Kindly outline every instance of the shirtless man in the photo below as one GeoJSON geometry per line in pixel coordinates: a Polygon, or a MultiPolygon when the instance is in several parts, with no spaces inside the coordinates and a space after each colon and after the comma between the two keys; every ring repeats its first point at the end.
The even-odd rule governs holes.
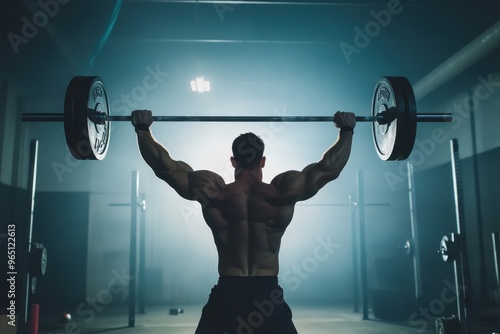
{"type": "Polygon", "coordinates": [[[212,231],[218,254],[219,281],[212,289],[207,303],[202,310],[202,315],[195,334],[293,334],[297,332],[292,321],[292,313],[283,298],[283,291],[278,284],[279,261],[278,256],[282,237],[292,218],[295,204],[310,198],[329,182],[337,178],[347,163],[351,150],[353,131],[356,123],[355,115],[351,113],[337,112],[334,117],[335,124],[340,130],[338,138],[317,163],[310,164],[301,171],[288,171],[276,176],[270,184],[262,182],[262,169],[265,165],[264,144],[260,138],[252,133],[243,134],[235,139],[232,147],[233,155],[230,159],[235,171],[235,181],[227,185],[219,174],[204,170],[195,171],[185,162],[173,160],[167,150],[155,140],[149,128],[153,121],[151,110],[137,110],[132,113],[132,123],[137,133],[139,149],[144,160],[152,169],[157,177],[165,181],[183,198],[201,203],[205,221],[212,231]]]}

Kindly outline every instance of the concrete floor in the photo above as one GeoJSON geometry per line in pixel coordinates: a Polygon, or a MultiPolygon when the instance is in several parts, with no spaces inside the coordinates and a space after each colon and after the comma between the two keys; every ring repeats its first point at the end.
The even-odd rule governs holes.
{"type": "MultiPolygon", "coordinates": [[[[104,333],[109,332],[113,334],[154,333],[183,334],[193,334],[201,314],[202,305],[184,307],[184,314],[176,316],[169,315],[169,307],[149,307],[146,314],[137,314],[135,321],[136,327],[128,328],[128,316],[126,310],[111,312],[97,315],[91,322],[88,316],[80,319],[73,317],[71,326],[66,328],[62,325],[40,328],[40,334],[85,333],[104,333]]],[[[344,308],[328,307],[292,307],[294,322],[299,334],[359,333],[372,334],[385,334],[389,333],[400,334],[430,334],[435,332],[433,323],[429,323],[426,330],[422,330],[422,326],[412,327],[408,322],[394,323],[388,323],[377,320],[369,320],[363,321],[361,313],[354,313],[350,310],[344,308]]],[[[48,320],[46,315],[42,323],[48,324],[48,320]]],[[[58,323],[54,316],[54,324],[58,323]]]]}
{"type": "MultiPolygon", "coordinates": [[[[200,318],[202,305],[183,306],[184,313],[176,316],[169,315],[169,306],[155,307],[147,307],[147,314],[136,314],[135,327],[128,327],[128,312],[125,306],[118,309],[107,309],[105,313],[97,313],[95,317],[91,322],[88,314],[81,318],[73,316],[72,321],[66,325],[58,324],[58,316],[43,313],[41,308],[40,321],[40,334],[81,334],[98,333],[123,334],[147,334],[151,333],[180,334],[193,334],[200,318]]],[[[370,315],[371,320],[362,320],[362,314],[352,312],[353,309],[329,306],[319,307],[290,305],[292,309],[294,322],[299,334],[361,333],[366,334],[432,334],[436,333],[433,322],[412,324],[407,320],[392,323],[376,320],[370,315]]],[[[475,325],[470,334],[485,334],[500,333],[500,309],[494,309],[494,315],[488,314],[489,321],[481,326],[475,325]]]]}

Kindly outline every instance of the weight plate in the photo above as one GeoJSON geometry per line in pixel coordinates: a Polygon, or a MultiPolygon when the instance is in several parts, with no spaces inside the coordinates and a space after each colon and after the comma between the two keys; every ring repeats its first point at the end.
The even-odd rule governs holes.
{"type": "Polygon", "coordinates": [[[413,252],[412,241],[408,240],[407,239],[404,245],[405,254],[410,257],[414,255],[413,252]]]}
{"type": "Polygon", "coordinates": [[[36,277],[33,277],[31,278],[30,291],[33,296],[36,292],[37,284],[37,279],[36,277]]]}
{"type": "Polygon", "coordinates": [[[446,318],[447,317],[442,317],[438,318],[435,320],[436,328],[436,333],[441,334],[460,334],[461,332],[461,327],[460,320],[454,314],[453,316],[446,318]]]}
{"type": "Polygon", "coordinates": [[[40,247],[32,248],[30,255],[30,274],[33,276],[44,276],[46,272],[47,264],[47,251],[45,247],[41,246],[40,247]]]}
{"type": "Polygon", "coordinates": [[[441,256],[443,261],[446,262],[452,262],[456,260],[458,256],[458,250],[455,242],[451,240],[445,235],[443,237],[440,242],[439,251],[438,251],[441,256]]]}
{"type": "Polygon", "coordinates": [[[378,81],[375,87],[372,103],[372,116],[376,116],[378,113],[383,112],[390,114],[394,114],[394,119],[387,124],[372,123],[372,132],[375,146],[377,153],[382,160],[403,160],[407,158],[412,151],[416,133],[416,103],[411,85],[407,79],[403,77],[382,77],[378,81]]]}
{"type": "Polygon", "coordinates": [[[401,130],[401,137],[402,139],[399,146],[399,158],[396,160],[403,160],[407,159],[410,155],[413,149],[416,136],[417,122],[417,110],[415,96],[411,84],[407,78],[403,77],[396,77],[399,86],[402,90],[405,101],[405,122],[404,126],[401,130]]]}
{"type": "Polygon", "coordinates": [[[46,272],[47,264],[47,252],[46,248],[42,248],[41,261],[40,266],[40,270],[41,276],[44,276],[46,272]]]}
{"type": "Polygon", "coordinates": [[[448,237],[446,236],[444,236],[440,242],[439,252],[441,255],[442,259],[444,262],[448,262],[448,237]]]}
{"type": "Polygon", "coordinates": [[[79,160],[102,160],[106,155],[109,146],[111,123],[107,120],[102,124],[98,124],[89,119],[89,111],[96,111],[104,113],[109,117],[109,105],[105,88],[103,83],[100,77],[94,76],[85,77],[81,76],[77,76],[72,79],[69,84],[66,93],[64,108],[64,124],[66,139],[70,151],[75,158],[79,160]]]}

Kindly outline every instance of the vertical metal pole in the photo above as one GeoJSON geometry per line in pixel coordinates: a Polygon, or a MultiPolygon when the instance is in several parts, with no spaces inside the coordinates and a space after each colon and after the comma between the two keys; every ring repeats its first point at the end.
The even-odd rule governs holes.
{"type": "Polygon", "coordinates": [[[140,201],[140,218],[139,255],[139,262],[138,285],[138,291],[139,311],[140,315],[145,313],[145,244],[146,222],[146,195],[142,193],[140,201]]]}
{"type": "Polygon", "coordinates": [[[457,138],[450,141],[451,150],[453,179],[454,195],[457,227],[457,235],[452,234],[452,241],[457,244],[459,251],[459,256],[454,262],[455,280],[457,300],[458,317],[460,321],[461,329],[461,334],[465,334],[470,333],[469,323],[467,318],[468,314],[468,309],[471,303],[470,278],[466,243],[465,220],[463,198],[462,179],[459,152],[459,147],[457,138]]]}
{"type": "Polygon", "coordinates": [[[488,293],[488,284],[486,266],[486,261],[484,239],[484,230],[483,226],[480,183],[479,172],[479,167],[477,147],[477,140],[475,118],[474,102],[473,101],[474,95],[471,90],[469,99],[470,119],[472,147],[473,173],[474,177],[475,197],[476,211],[477,223],[476,221],[479,247],[479,260],[480,282],[480,288],[481,300],[486,302],[489,298],[488,293]]]}
{"type": "MultiPolygon", "coordinates": [[[[500,233],[492,233],[493,251],[494,264],[496,281],[496,291],[500,294],[500,237],[500,233]]],[[[500,298],[500,295],[498,297],[496,298],[500,298]]]]}
{"type": "Polygon", "coordinates": [[[353,291],[354,307],[353,311],[356,313],[359,312],[359,275],[358,270],[359,272],[358,255],[358,247],[357,238],[358,236],[356,224],[357,220],[356,212],[357,202],[353,198],[352,193],[349,197],[349,201],[351,206],[351,225],[352,247],[353,285],[353,291]]]}
{"type": "Polygon", "coordinates": [[[359,232],[360,254],[361,276],[361,282],[363,314],[363,320],[369,319],[368,308],[368,294],[367,271],[367,262],[366,239],[365,223],[364,200],[364,187],[363,174],[361,170],[357,170],[358,201],[359,232]]]}
{"type": "Polygon", "coordinates": [[[421,272],[420,269],[420,259],[418,229],[417,219],[416,196],[415,190],[414,171],[413,165],[411,161],[408,161],[407,164],[408,180],[409,196],[410,216],[412,241],[411,248],[413,258],[414,276],[415,296],[417,303],[420,302],[422,294],[421,272]]]}
{"type": "Polygon", "coordinates": [[[24,229],[22,232],[25,237],[20,238],[22,246],[21,259],[19,267],[21,278],[21,289],[19,297],[21,304],[19,308],[18,319],[17,323],[18,327],[17,333],[26,333],[28,329],[28,324],[31,308],[30,303],[31,299],[30,297],[31,293],[30,289],[31,283],[31,279],[29,271],[29,257],[31,249],[34,211],[36,187],[37,173],[38,147],[38,140],[32,140],[30,148],[29,168],[27,190],[27,206],[28,214],[24,222],[24,229]]]}
{"type": "Polygon", "coordinates": [[[130,239],[130,271],[129,300],[129,327],[135,327],[136,294],[137,274],[136,264],[137,258],[137,218],[138,200],[139,196],[138,192],[139,188],[139,171],[133,171],[132,176],[131,206],[131,232],[130,239]]]}

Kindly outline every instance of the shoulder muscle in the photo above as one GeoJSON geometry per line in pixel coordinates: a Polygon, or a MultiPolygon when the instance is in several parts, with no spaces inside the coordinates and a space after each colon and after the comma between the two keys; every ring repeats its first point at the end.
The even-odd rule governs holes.
{"type": "Polygon", "coordinates": [[[211,171],[202,170],[190,173],[189,180],[190,178],[190,190],[193,196],[193,199],[201,202],[205,202],[209,199],[213,199],[220,195],[221,190],[226,186],[225,182],[221,176],[211,171]]]}

